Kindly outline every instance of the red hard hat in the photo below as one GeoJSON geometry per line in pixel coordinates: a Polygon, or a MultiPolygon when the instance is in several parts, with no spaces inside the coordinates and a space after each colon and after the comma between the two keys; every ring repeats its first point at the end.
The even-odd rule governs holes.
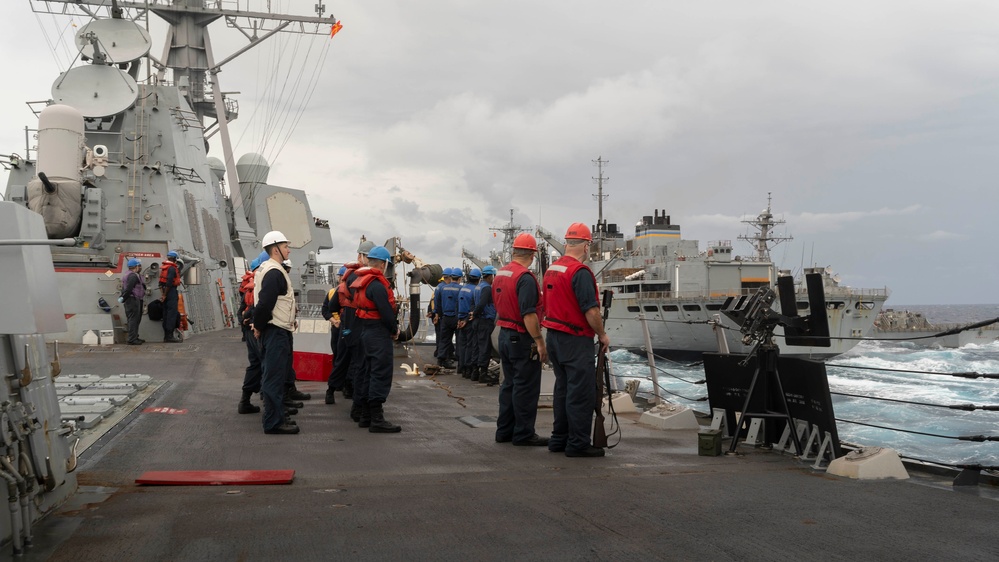
{"type": "Polygon", "coordinates": [[[522,249],[526,249],[534,251],[537,251],[537,244],[535,239],[530,233],[520,233],[515,239],[513,243],[513,248],[522,249]]]}
{"type": "Polygon", "coordinates": [[[567,230],[565,236],[566,239],[580,239],[592,242],[592,237],[590,229],[585,224],[576,222],[570,225],[567,230]]]}

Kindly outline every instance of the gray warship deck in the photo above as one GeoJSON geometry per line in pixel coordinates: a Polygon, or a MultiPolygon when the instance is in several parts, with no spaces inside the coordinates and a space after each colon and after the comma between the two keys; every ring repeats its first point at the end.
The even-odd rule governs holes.
{"type": "MultiPolygon", "coordinates": [[[[324,382],[299,382],[313,397],[296,417],[303,433],[293,436],[263,435],[259,416],[235,414],[246,354],[238,332],[232,330],[200,335],[182,344],[149,344],[106,354],[84,353],[80,347],[64,350],[63,364],[77,372],[143,373],[168,383],[81,456],[80,493],[35,527],[35,545],[22,560],[506,560],[549,560],[704,559],[708,560],[893,559],[997,559],[993,518],[999,510],[993,488],[984,486],[957,491],[924,476],[907,481],[855,481],[826,475],[789,456],[743,447],[738,457],[698,457],[695,431],[658,431],[624,418],[624,440],[603,459],[567,458],[540,448],[496,444],[491,427],[472,427],[458,418],[496,415],[496,390],[449,375],[431,379],[407,376],[398,368],[385,416],[404,428],[400,434],[372,434],[348,420],[349,404],[323,405],[324,382]],[[293,484],[266,486],[138,486],[133,481],[146,470],[296,470],[293,484]],[[147,407],[173,408],[186,414],[141,413],[147,407]]],[[[551,409],[539,412],[538,432],[545,436],[551,429],[551,409]]],[[[431,349],[417,346],[406,362],[427,363],[431,349]]]]}

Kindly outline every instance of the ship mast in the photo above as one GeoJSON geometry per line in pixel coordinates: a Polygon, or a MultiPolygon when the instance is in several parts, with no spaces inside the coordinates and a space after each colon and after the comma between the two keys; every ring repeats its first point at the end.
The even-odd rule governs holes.
{"type": "Polygon", "coordinates": [[[603,184],[611,179],[603,176],[603,166],[610,163],[602,159],[599,155],[598,159],[592,162],[598,166],[598,177],[592,179],[598,184],[598,193],[592,195],[598,201],[598,219],[594,233],[597,240],[598,255],[602,258],[603,254],[603,245],[605,237],[605,225],[603,217],[603,202],[609,195],[603,195],[603,184]]]}
{"type": "Polygon", "coordinates": [[[758,231],[753,236],[739,234],[738,238],[750,242],[754,247],[756,252],[755,261],[771,261],[770,250],[781,242],[792,240],[791,236],[775,236],[771,233],[775,227],[786,223],[781,219],[775,219],[771,211],[772,194],[768,192],[768,207],[754,219],[740,221],[754,227],[758,231]]]}
{"type": "Polygon", "coordinates": [[[504,237],[500,262],[505,264],[512,260],[512,249],[514,238],[524,229],[519,225],[515,224],[513,219],[514,209],[510,208],[510,219],[507,225],[500,227],[493,227],[488,230],[503,233],[504,237]]]}

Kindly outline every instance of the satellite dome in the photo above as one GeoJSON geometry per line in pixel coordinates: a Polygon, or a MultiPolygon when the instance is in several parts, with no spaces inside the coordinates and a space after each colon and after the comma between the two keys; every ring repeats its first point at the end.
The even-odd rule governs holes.
{"type": "Polygon", "coordinates": [[[226,172],[225,165],[219,158],[213,157],[209,157],[207,161],[210,168],[213,173],[218,180],[222,180],[226,172]]]}
{"type": "Polygon", "coordinates": [[[247,153],[240,157],[236,165],[237,171],[237,175],[239,183],[267,183],[270,167],[268,163],[263,156],[255,153],[247,153]]]}

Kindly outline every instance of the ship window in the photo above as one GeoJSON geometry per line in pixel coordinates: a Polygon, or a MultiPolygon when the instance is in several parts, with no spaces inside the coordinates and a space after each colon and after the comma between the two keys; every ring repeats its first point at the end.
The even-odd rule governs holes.
{"type": "Polygon", "coordinates": [[[643,307],[646,312],[658,312],[658,307],[654,305],[646,305],[643,307]]]}
{"type": "Polygon", "coordinates": [[[855,305],[856,310],[873,310],[875,307],[875,303],[868,301],[858,301],[855,305]]]}
{"type": "Polygon", "coordinates": [[[827,309],[834,310],[842,309],[845,305],[845,303],[841,301],[829,301],[826,303],[827,309]]]}
{"type": "Polygon", "coordinates": [[[709,311],[710,310],[714,311],[721,310],[723,306],[722,304],[707,304],[706,307],[709,311]]]}
{"type": "Polygon", "coordinates": [[[686,304],[688,305],[683,305],[683,310],[686,311],[700,311],[701,309],[702,308],[698,305],[694,304],[686,304]]]}
{"type": "Polygon", "coordinates": [[[663,311],[668,312],[676,312],[679,310],[678,306],[674,305],[663,305],[662,307],[663,311]]]}
{"type": "Polygon", "coordinates": [[[797,301],[797,309],[800,310],[804,310],[809,308],[809,304],[807,301],[801,302],[803,301],[799,301],[798,303],[797,301]]]}
{"type": "Polygon", "coordinates": [[[627,309],[630,312],[640,312],[640,308],[637,306],[628,306],[627,309]]]}

